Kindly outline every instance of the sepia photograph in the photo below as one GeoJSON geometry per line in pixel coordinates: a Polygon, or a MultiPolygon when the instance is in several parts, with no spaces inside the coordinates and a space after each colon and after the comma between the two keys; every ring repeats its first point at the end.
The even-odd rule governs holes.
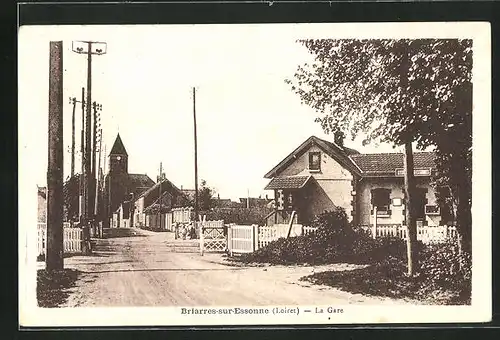
{"type": "Polygon", "coordinates": [[[439,23],[166,25],[52,26],[21,26],[19,32],[19,285],[20,323],[24,326],[90,326],[324,324],[478,322],[491,320],[491,107],[490,28],[488,23],[439,23]]]}

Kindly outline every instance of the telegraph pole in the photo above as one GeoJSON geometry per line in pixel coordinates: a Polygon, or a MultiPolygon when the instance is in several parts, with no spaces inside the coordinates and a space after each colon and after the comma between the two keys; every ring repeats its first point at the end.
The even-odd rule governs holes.
{"type": "Polygon", "coordinates": [[[71,139],[72,137],[71,144],[71,167],[70,176],[71,180],[74,176],[75,164],[75,113],[77,100],[76,97],[72,97],[74,98],[70,98],[70,104],[73,104],[72,115],[72,132],[71,139]]]}
{"type": "Polygon", "coordinates": [[[160,162],[160,166],[159,183],[159,208],[158,212],[159,224],[160,231],[162,227],[161,218],[162,200],[162,179],[163,181],[162,172],[162,162],[160,162]]]}
{"type": "Polygon", "coordinates": [[[81,95],[81,99],[80,103],[81,103],[82,114],[81,137],[81,144],[80,148],[81,156],[81,163],[80,186],[80,199],[79,203],[80,211],[80,223],[84,222],[84,216],[86,215],[85,210],[86,212],[86,198],[85,200],[86,195],[84,175],[85,169],[85,156],[84,152],[85,148],[85,94],[85,89],[86,88],[82,87],[81,95]]]}
{"type": "Polygon", "coordinates": [[[83,179],[84,172],[85,158],[84,151],[85,141],[84,137],[85,133],[84,129],[85,123],[85,88],[82,87],[81,96],[81,100],[77,100],[76,97],[70,98],[70,103],[73,103],[73,107],[72,128],[73,132],[72,137],[72,177],[74,174],[74,153],[75,145],[74,147],[75,139],[75,115],[76,103],[81,103],[82,116],[81,129],[80,151],[81,157],[81,173],[79,177],[79,216],[81,222],[84,215],[85,207],[85,194],[84,177],[83,179]]]}
{"type": "Polygon", "coordinates": [[[100,127],[100,115],[97,111],[102,111],[102,105],[94,101],[92,104],[93,110],[93,130],[92,137],[93,135],[92,142],[92,158],[91,179],[92,177],[91,186],[93,196],[91,199],[93,210],[93,215],[95,218],[97,211],[97,174],[98,170],[96,168],[97,145],[99,136],[98,135],[100,127]]]}
{"type": "Polygon", "coordinates": [[[91,174],[91,155],[92,151],[91,128],[91,123],[92,115],[91,108],[92,72],[92,55],[101,55],[106,53],[107,44],[103,42],[91,41],[75,41],[72,46],[72,50],[77,53],[87,55],[87,92],[86,121],[85,128],[86,132],[85,137],[85,172],[84,177],[86,194],[85,201],[86,208],[84,212],[84,235],[86,247],[85,251],[90,253],[90,245],[89,224],[91,217],[92,198],[91,191],[94,180],[91,174]]]}
{"type": "Polygon", "coordinates": [[[196,91],[194,86],[193,88],[193,109],[194,131],[194,157],[195,185],[195,199],[194,203],[195,207],[194,206],[195,214],[195,221],[197,221],[199,217],[198,216],[199,212],[198,203],[198,175],[197,154],[197,135],[196,114],[196,91]]]}
{"type": "Polygon", "coordinates": [[[63,261],[63,207],[64,203],[63,196],[63,109],[63,41],[50,41],[50,48],[49,77],[49,103],[48,126],[48,160],[47,183],[47,239],[46,262],[46,270],[50,271],[55,270],[62,270],[64,266],[63,261]]]}
{"type": "Polygon", "coordinates": [[[95,192],[95,198],[94,203],[95,201],[94,210],[94,216],[96,216],[96,224],[97,222],[98,210],[99,196],[100,180],[101,160],[101,155],[102,129],[97,130],[97,137],[95,138],[99,138],[98,155],[99,155],[98,162],[97,170],[98,174],[98,177],[96,181],[95,192]]]}

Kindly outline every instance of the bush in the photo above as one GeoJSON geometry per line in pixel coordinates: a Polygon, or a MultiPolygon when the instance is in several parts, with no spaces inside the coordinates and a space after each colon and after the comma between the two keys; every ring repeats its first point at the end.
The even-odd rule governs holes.
{"type": "Polygon", "coordinates": [[[215,208],[209,211],[204,212],[200,212],[201,215],[206,215],[206,220],[224,220],[224,223],[231,223],[247,225],[256,224],[261,224],[266,216],[272,211],[266,207],[252,207],[250,208],[215,208]]]}
{"type": "Polygon", "coordinates": [[[461,301],[470,299],[472,270],[472,262],[471,255],[466,252],[461,252],[457,243],[450,242],[442,244],[429,246],[422,252],[420,270],[423,277],[426,283],[425,288],[422,292],[424,294],[429,291],[434,291],[441,292],[450,291],[454,292],[453,300],[461,301]]]}
{"type": "Polygon", "coordinates": [[[318,216],[312,221],[311,225],[318,228],[315,234],[280,239],[272,242],[265,247],[260,249],[253,253],[244,255],[240,259],[245,262],[265,262],[275,264],[291,264],[295,263],[306,264],[319,264],[343,261],[353,258],[360,247],[353,246],[353,244],[364,244],[358,240],[363,237],[364,242],[374,242],[369,237],[354,230],[348,222],[346,212],[341,208],[336,208],[335,210],[326,212],[318,216]]]}
{"type": "MultiPolygon", "coordinates": [[[[273,264],[320,264],[342,262],[358,263],[367,264],[384,262],[395,268],[401,268],[406,266],[406,240],[392,237],[373,239],[371,235],[362,229],[353,227],[349,223],[345,211],[341,208],[337,208],[319,215],[310,224],[318,229],[315,234],[281,239],[273,242],[253,253],[244,255],[240,259],[245,262],[265,262],[273,264]]],[[[424,244],[417,242],[417,250],[421,252],[424,244]]]]}
{"type": "MultiPolygon", "coordinates": [[[[367,267],[348,271],[329,271],[317,273],[301,278],[305,280],[334,287],[353,293],[388,297],[393,298],[406,298],[417,299],[423,302],[434,304],[462,305],[471,303],[471,256],[467,253],[459,253],[457,245],[449,243],[430,246],[419,244],[420,256],[420,274],[413,277],[406,276],[406,252],[404,240],[387,239],[381,239],[378,243],[381,249],[384,248],[387,253],[383,258],[367,267]]],[[[385,252],[380,250],[381,254],[385,252]]]]}
{"type": "Polygon", "coordinates": [[[286,238],[281,238],[256,251],[256,252],[242,255],[240,259],[244,262],[263,262],[275,264],[292,264],[296,263],[317,264],[323,263],[325,260],[324,249],[318,246],[318,242],[310,235],[302,236],[286,238]]]}

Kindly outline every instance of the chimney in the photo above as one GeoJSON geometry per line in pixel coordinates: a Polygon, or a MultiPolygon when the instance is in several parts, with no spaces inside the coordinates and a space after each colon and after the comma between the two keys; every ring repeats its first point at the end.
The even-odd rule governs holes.
{"type": "Polygon", "coordinates": [[[334,141],[338,146],[342,147],[344,146],[344,142],[345,134],[341,131],[337,130],[334,134],[334,141]]]}

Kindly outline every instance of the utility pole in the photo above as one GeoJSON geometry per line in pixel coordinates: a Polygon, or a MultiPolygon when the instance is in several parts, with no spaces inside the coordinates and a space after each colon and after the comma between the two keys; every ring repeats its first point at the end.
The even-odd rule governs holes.
{"type": "MultiPolygon", "coordinates": [[[[102,130],[100,129],[98,130],[97,131],[97,137],[95,137],[99,139],[99,145],[96,149],[96,152],[98,152],[98,158],[97,173],[100,169],[101,165],[100,166],[101,156],[101,138],[102,130]]],[[[97,216],[98,206],[98,199],[99,179],[99,174],[97,174],[96,182],[94,206],[94,215],[97,216]]]]}
{"type": "Polygon", "coordinates": [[[160,230],[162,227],[161,218],[162,200],[162,183],[163,179],[162,172],[162,162],[160,162],[159,177],[159,208],[158,212],[159,226],[160,230]]]}
{"type": "Polygon", "coordinates": [[[195,203],[194,201],[195,208],[194,206],[195,214],[195,223],[198,219],[199,208],[198,205],[198,174],[197,153],[197,135],[196,114],[196,91],[194,86],[193,88],[193,110],[194,132],[194,157],[195,185],[195,203]]]}
{"type": "MultiPolygon", "coordinates": [[[[91,200],[93,209],[92,210],[92,214],[94,222],[97,222],[96,218],[97,210],[97,195],[98,191],[97,178],[96,157],[98,152],[97,147],[97,140],[99,137],[98,135],[100,127],[100,115],[97,111],[102,111],[102,105],[94,101],[92,104],[93,112],[93,122],[92,145],[92,159],[91,176],[92,180],[91,182],[92,196],[91,200]]],[[[96,229],[94,227],[94,232],[96,229]]]]}
{"type": "Polygon", "coordinates": [[[72,97],[71,99],[70,97],[70,104],[73,104],[72,113],[72,121],[71,150],[71,167],[70,176],[71,180],[74,176],[75,166],[75,113],[77,100],[76,97],[72,97]]]}
{"type": "Polygon", "coordinates": [[[89,223],[91,219],[92,198],[91,191],[94,180],[91,174],[91,155],[92,151],[91,130],[91,118],[92,120],[91,108],[92,72],[92,55],[101,55],[106,53],[107,44],[103,42],[91,41],[77,41],[72,43],[72,50],[77,53],[87,55],[87,89],[86,124],[85,128],[86,132],[85,145],[85,172],[84,177],[86,193],[85,202],[87,209],[85,209],[83,229],[86,249],[85,252],[90,252],[90,244],[89,223]]]}
{"type": "Polygon", "coordinates": [[[79,209],[80,213],[79,215],[81,224],[84,220],[85,212],[86,208],[85,199],[86,195],[84,175],[85,169],[85,156],[84,152],[85,148],[85,94],[85,89],[86,88],[82,87],[81,95],[81,99],[80,103],[81,103],[82,114],[81,137],[81,143],[80,147],[81,157],[81,164],[80,185],[79,209]]]}
{"type": "Polygon", "coordinates": [[[98,174],[97,175],[97,179],[95,189],[95,196],[94,203],[95,201],[94,210],[94,216],[96,216],[96,230],[97,228],[97,222],[99,198],[99,192],[100,186],[101,180],[100,182],[101,166],[101,149],[102,133],[102,129],[98,129],[100,130],[97,130],[97,137],[95,138],[99,138],[98,155],[99,155],[98,162],[97,170],[98,174]]]}
{"type": "Polygon", "coordinates": [[[47,183],[47,239],[46,262],[46,270],[50,271],[57,270],[62,270],[64,266],[63,259],[63,207],[64,203],[63,196],[63,100],[63,41],[50,41],[50,48],[49,77],[49,102],[48,125],[48,160],[47,183]]]}
{"type": "MultiPolygon", "coordinates": [[[[106,144],[104,146],[104,155],[103,160],[104,158],[103,170],[104,176],[106,173],[106,159],[107,155],[106,144]]],[[[102,139],[102,130],[101,132],[101,141],[102,139]]]]}
{"type": "Polygon", "coordinates": [[[79,176],[79,184],[78,215],[81,221],[82,214],[84,209],[83,205],[84,193],[83,189],[84,189],[83,175],[84,169],[84,137],[85,99],[84,101],[85,94],[85,90],[86,89],[82,88],[81,100],[77,100],[76,97],[70,97],[70,104],[73,104],[72,119],[72,135],[71,158],[71,178],[73,178],[75,169],[75,146],[76,122],[75,118],[76,104],[81,102],[82,113],[82,117],[80,149],[80,153],[82,158],[81,163],[81,172],[79,176]]]}

